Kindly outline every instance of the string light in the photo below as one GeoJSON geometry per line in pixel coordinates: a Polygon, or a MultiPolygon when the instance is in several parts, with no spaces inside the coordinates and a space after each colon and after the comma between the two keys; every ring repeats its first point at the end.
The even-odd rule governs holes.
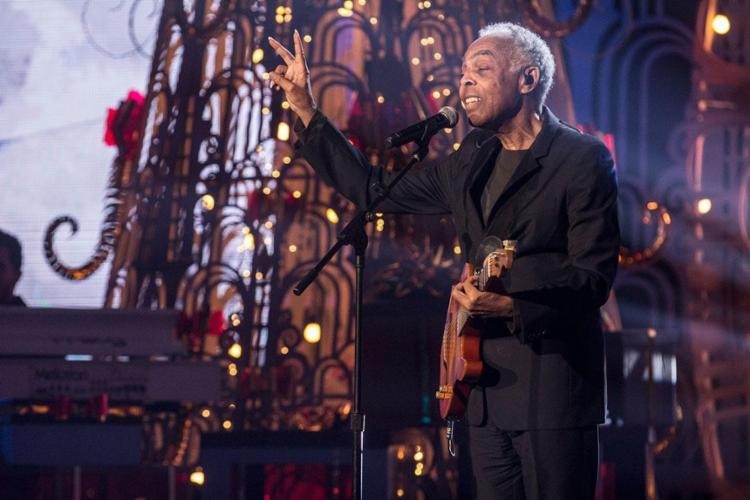
{"type": "Polygon", "coordinates": [[[198,466],[190,475],[190,482],[200,486],[204,485],[205,481],[205,474],[202,468],[198,466]]]}
{"type": "Polygon", "coordinates": [[[320,323],[312,322],[307,324],[304,328],[303,332],[303,336],[306,341],[312,344],[319,342],[321,338],[321,328],[320,323]]]}
{"type": "Polygon", "coordinates": [[[253,51],[252,58],[253,63],[257,64],[261,62],[263,60],[264,56],[264,52],[262,48],[258,48],[253,51]]]}
{"type": "Polygon", "coordinates": [[[291,253],[295,253],[297,250],[298,249],[296,245],[292,244],[291,243],[288,247],[288,251],[291,253]]]}
{"type": "Polygon", "coordinates": [[[710,212],[712,208],[712,203],[711,199],[707,198],[701,198],[696,203],[696,209],[700,215],[704,215],[710,212]]]}
{"type": "Polygon", "coordinates": [[[213,196],[209,194],[205,194],[207,195],[202,196],[201,200],[203,208],[207,211],[210,211],[214,209],[215,205],[215,200],[213,196]]]}
{"type": "Polygon", "coordinates": [[[454,254],[456,255],[460,255],[461,253],[461,248],[459,245],[455,245],[453,249],[454,254]]]}
{"type": "Polygon", "coordinates": [[[277,134],[277,139],[284,142],[289,140],[290,136],[290,128],[288,123],[284,122],[280,122],[278,125],[277,134]]]}
{"type": "Polygon", "coordinates": [[[210,409],[206,408],[204,408],[201,413],[201,416],[204,418],[209,418],[211,414],[211,413],[210,409]]]}
{"type": "Polygon", "coordinates": [[[730,20],[727,15],[721,14],[716,14],[713,18],[711,22],[711,26],[714,32],[720,35],[724,35],[728,33],[731,28],[731,24],[730,20]]]}
{"type": "Polygon", "coordinates": [[[340,221],[339,217],[337,213],[334,209],[330,208],[328,208],[326,212],[326,217],[331,223],[336,224],[340,221]]]}
{"type": "Polygon", "coordinates": [[[224,420],[222,424],[222,427],[226,430],[230,430],[232,427],[232,422],[229,420],[224,420]]]}
{"type": "Polygon", "coordinates": [[[230,346],[230,347],[227,352],[230,356],[236,359],[239,359],[242,355],[242,347],[239,343],[235,343],[230,346]]]}

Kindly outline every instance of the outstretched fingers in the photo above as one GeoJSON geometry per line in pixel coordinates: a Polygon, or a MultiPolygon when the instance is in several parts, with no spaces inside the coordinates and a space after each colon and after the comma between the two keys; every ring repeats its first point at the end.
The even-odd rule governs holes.
{"type": "Polygon", "coordinates": [[[268,38],[270,46],[273,48],[274,52],[282,58],[287,66],[293,65],[295,61],[295,56],[279,42],[274,38],[269,36],[268,38]]]}

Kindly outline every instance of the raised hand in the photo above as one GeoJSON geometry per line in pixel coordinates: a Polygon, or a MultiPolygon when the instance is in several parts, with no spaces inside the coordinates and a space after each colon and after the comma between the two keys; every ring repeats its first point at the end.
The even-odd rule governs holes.
{"type": "Polygon", "coordinates": [[[298,116],[304,125],[307,126],[315,113],[315,103],[312,93],[309,69],[306,62],[302,41],[296,29],[293,36],[294,44],[294,54],[273,38],[269,36],[269,43],[277,55],[281,57],[284,63],[276,67],[269,75],[273,85],[283,90],[290,107],[298,116]]]}

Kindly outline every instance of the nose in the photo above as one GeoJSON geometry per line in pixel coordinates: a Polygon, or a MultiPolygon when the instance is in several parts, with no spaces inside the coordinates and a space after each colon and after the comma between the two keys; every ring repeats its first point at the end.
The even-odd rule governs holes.
{"type": "Polygon", "coordinates": [[[470,73],[466,72],[461,76],[459,83],[459,87],[466,87],[470,85],[474,85],[475,83],[470,73]]]}

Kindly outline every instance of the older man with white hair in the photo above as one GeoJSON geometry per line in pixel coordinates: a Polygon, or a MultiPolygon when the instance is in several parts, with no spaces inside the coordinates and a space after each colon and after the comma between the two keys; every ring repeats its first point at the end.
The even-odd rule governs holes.
{"type": "MultiPolygon", "coordinates": [[[[603,143],[559,121],[544,104],[554,76],[554,60],[546,43],[531,31],[511,23],[497,23],[483,29],[464,55],[459,89],[462,106],[473,129],[455,152],[436,165],[408,173],[378,210],[395,213],[452,214],[464,257],[475,266],[483,261],[486,240],[517,240],[516,256],[498,291],[479,291],[472,276],[453,287],[452,297],[472,315],[482,318],[481,356],[484,366],[480,380],[471,391],[468,402],[469,446],[479,499],[593,499],[598,459],[598,427],[605,412],[603,338],[598,309],[606,300],[616,272],[619,244],[615,174],[612,158],[603,143]]],[[[315,106],[300,36],[294,33],[294,54],[273,39],[269,42],[284,62],[271,75],[271,81],[285,92],[287,100],[300,119],[298,150],[322,178],[358,206],[365,206],[379,184],[388,184],[390,176],[384,169],[371,166],[315,106]]]]}

